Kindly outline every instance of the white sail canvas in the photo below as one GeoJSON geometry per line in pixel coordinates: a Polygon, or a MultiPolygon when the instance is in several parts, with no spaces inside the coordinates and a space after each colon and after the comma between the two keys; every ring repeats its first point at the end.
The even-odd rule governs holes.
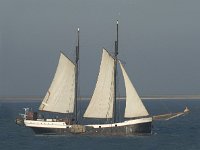
{"type": "Polygon", "coordinates": [[[102,59],[100,67],[100,69],[96,85],[94,92],[88,107],[84,115],[84,117],[91,118],[112,118],[113,114],[113,110],[114,92],[114,60],[110,54],[104,49],[103,50],[102,59]]]}
{"type": "Polygon", "coordinates": [[[63,113],[73,113],[74,109],[75,89],[75,66],[72,61],[67,58],[63,53],[62,54],[61,52],[59,61],[55,75],[50,87],[39,108],[39,110],[44,111],[56,112],[63,113]]]}
{"type": "Polygon", "coordinates": [[[123,66],[120,61],[119,61],[122,72],[124,78],[126,91],[126,105],[124,117],[127,118],[139,117],[144,116],[148,116],[149,114],[146,109],[136,91],[127,74],[123,66]]]}

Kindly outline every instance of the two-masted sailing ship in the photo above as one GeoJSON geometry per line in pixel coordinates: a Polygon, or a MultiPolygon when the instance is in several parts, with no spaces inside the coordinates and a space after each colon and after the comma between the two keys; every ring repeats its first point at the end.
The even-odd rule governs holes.
{"type": "Polygon", "coordinates": [[[68,135],[72,134],[93,135],[130,135],[151,133],[152,125],[152,120],[142,101],[138,95],[122,63],[118,59],[118,20],[117,23],[117,39],[115,42],[115,51],[113,56],[105,49],[103,49],[101,63],[97,81],[96,86],[91,99],[87,108],[85,112],[82,117],[88,119],[101,120],[110,120],[103,123],[91,123],[93,124],[82,123],[78,120],[78,116],[77,103],[78,95],[77,91],[78,87],[78,72],[79,50],[79,28],[78,31],[78,40],[76,48],[76,56],[75,63],[71,60],[65,55],[61,52],[59,61],[55,75],[50,87],[47,92],[39,108],[40,112],[41,111],[56,113],[68,114],[72,114],[72,117],[64,118],[65,119],[59,118],[46,118],[38,117],[38,114],[33,112],[28,109],[25,109],[25,113],[22,118],[16,120],[18,124],[23,123],[25,127],[30,127],[37,134],[64,134],[68,135]],[[118,63],[120,67],[123,75],[126,91],[126,101],[123,121],[118,120],[116,116],[117,112],[116,96],[117,94],[116,86],[117,78],[116,80],[117,68],[118,63]]]}

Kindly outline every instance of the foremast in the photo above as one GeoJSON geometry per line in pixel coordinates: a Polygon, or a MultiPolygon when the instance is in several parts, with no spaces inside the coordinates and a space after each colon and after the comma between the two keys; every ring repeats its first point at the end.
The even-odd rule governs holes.
{"type": "Polygon", "coordinates": [[[113,112],[113,121],[114,123],[117,122],[117,106],[116,102],[117,92],[117,86],[116,88],[117,82],[117,67],[118,57],[117,59],[118,51],[118,23],[119,25],[118,19],[116,23],[117,27],[117,38],[115,42],[115,46],[114,59],[114,97],[113,112]]]}
{"type": "Polygon", "coordinates": [[[76,118],[74,118],[76,123],[78,123],[78,108],[77,110],[78,102],[78,79],[79,71],[78,73],[79,69],[79,32],[80,32],[78,27],[77,32],[77,42],[76,51],[75,66],[76,66],[75,69],[76,67],[75,76],[75,98],[74,113],[74,117],[76,118]]]}

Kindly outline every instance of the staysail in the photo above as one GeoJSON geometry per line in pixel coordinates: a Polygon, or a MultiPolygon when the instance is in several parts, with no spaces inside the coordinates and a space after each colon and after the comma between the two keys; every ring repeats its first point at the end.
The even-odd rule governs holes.
{"type": "Polygon", "coordinates": [[[126,91],[126,105],[124,117],[127,118],[139,117],[143,116],[147,116],[149,115],[146,109],[137,93],[128,76],[123,66],[120,61],[119,61],[122,72],[124,78],[126,91]]]}
{"type": "Polygon", "coordinates": [[[55,75],[50,87],[39,108],[39,110],[44,111],[56,112],[63,113],[73,113],[74,109],[75,89],[75,67],[74,63],[70,60],[62,53],[61,52],[59,61],[55,75]]]}
{"type": "Polygon", "coordinates": [[[113,114],[113,110],[114,94],[114,60],[112,56],[106,51],[108,50],[103,49],[102,59],[101,62],[100,69],[96,85],[93,95],[90,102],[84,115],[84,117],[89,118],[112,118],[113,114]]]}

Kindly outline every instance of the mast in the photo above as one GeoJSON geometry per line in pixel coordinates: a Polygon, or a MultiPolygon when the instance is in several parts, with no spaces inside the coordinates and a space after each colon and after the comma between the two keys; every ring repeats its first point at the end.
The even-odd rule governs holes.
{"type": "Polygon", "coordinates": [[[117,114],[116,111],[117,113],[116,100],[116,90],[117,88],[116,87],[117,83],[116,85],[117,79],[116,81],[117,71],[117,62],[118,48],[118,19],[117,22],[117,40],[115,42],[115,46],[114,61],[114,101],[113,114],[113,118],[114,124],[117,120],[117,114]]]}
{"type": "Polygon", "coordinates": [[[79,58],[79,29],[78,27],[77,33],[78,39],[77,39],[76,54],[76,60],[75,65],[76,65],[75,80],[75,104],[74,108],[75,106],[75,112],[74,110],[75,116],[75,121],[77,124],[78,120],[78,111],[77,107],[78,99],[78,70],[79,64],[78,66],[79,58]]]}

